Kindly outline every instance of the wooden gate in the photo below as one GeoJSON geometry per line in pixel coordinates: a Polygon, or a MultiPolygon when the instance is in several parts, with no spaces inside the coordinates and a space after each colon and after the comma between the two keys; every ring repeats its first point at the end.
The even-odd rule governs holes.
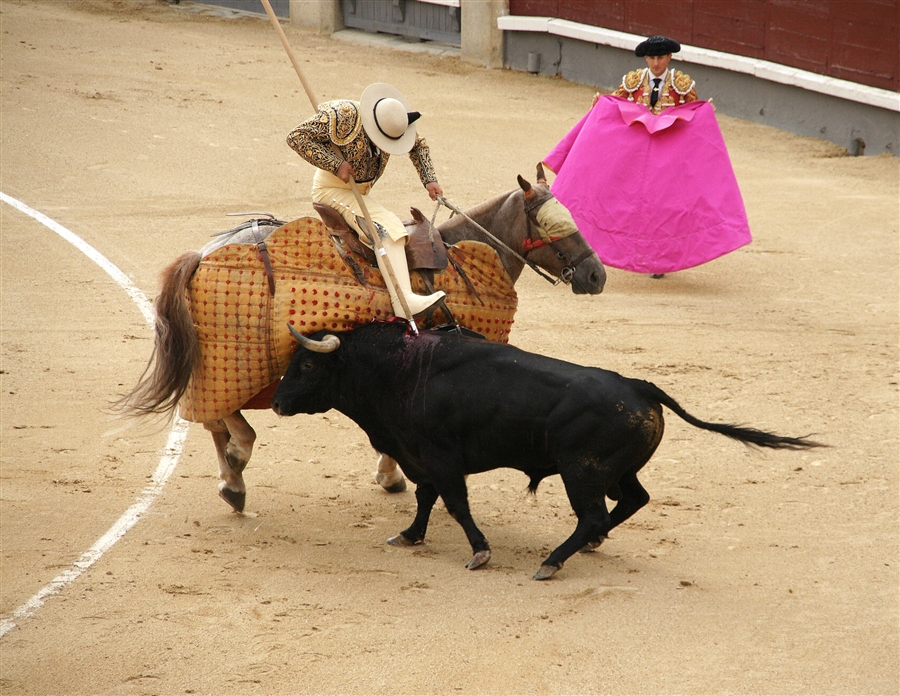
{"type": "MultiPolygon", "coordinates": [[[[260,0],[195,0],[203,4],[214,5],[230,9],[239,10],[261,14],[265,14],[265,10],[260,0]]],[[[269,0],[272,8],[277,17],[287,19],[290,17],[290,0],[269,0]]]]}
{"type": "Polygon", "coordinates": [[[460,0],[341,0],[344,25],[349,28],[361,29],[366,31],[386,33],[415,39],[437,41],[456,46],[461,46],[460,19],[460,0]]]}

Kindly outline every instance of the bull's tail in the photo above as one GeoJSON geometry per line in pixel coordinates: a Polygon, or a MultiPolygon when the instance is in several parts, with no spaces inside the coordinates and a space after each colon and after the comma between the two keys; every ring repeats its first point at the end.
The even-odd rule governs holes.
{"type": "Polygon", "coordinates": [[[193,374],[200,364],[200,349],[187,298],[188,285],[200,262],[201,256],[198,251],[184,253],[161,273],[161,291],[154,304],[156,314],[154,347],[149,361],[135,388],[115,404],[116,409],[132,415],[171,414],[187,389],[193,374]]]}
{"type": "Polygon", "coordinates": [[[750,445],[778,449],[800,450],[827,446],[805,437],[791,437],[778,435],[750,427],[727,424],[705,422],[693,416],[683,409],[675,400],[654,384],[643,380],[632,380],[639,391],[646,397],[658,402],[671,410],[677,415],[688,423],[698,428],[719,433],[728,437],[750,445]]]}

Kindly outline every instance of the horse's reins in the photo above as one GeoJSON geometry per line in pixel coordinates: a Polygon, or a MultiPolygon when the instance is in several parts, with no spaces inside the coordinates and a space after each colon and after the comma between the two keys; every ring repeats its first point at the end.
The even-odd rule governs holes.
{"type": "MultiPolygon", "coordinates": [[[[460,215],[471,223],[480,231],[497,244],[530,268],[541,277],[555,286],[562,282],[568,284],[572,282],[577,264],[592,254],[594,250],[589,250],[584,253],[573,263],[560,251],[556,250],[558,255],[569,263],[563,270],[559,278],[555,279],[541,270],[537,265],[525,256],[520,254],[490,232],[455,205],[446,200],[443,196],[437,195],[437,201],[456,214],[460,215]]],[[[553,196],[551,194],[542,198],[530,206],[526,204],[525,210],[528,222],[528,241],[532,243],[526,247],[526,254],[532,250],[546,244],[542,239],[534,243],[531,238],[531,227],[532,223],[539,225],[533,218],[533,211],[553,196]]],[[[550,245],[552,246],[555,240],[551,240],[550,245]]]]}
{"type": "Polygon", "coordinates": [[[541,277],[555,285],[559,283],[559,279],[554,280],[553,278],[542,271],[532,262],[514,250],[478,223],[464,212],[457,206],[449,202],[442,196],[438,195],[437,200],[454,213],[460,215],[471,223],[480,231],[497,244],[518,259],[531,268],[541,277]]]}

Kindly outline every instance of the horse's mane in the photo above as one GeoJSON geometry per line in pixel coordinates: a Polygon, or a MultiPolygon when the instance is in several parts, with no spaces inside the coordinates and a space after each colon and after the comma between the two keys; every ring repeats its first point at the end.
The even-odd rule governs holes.
{"type": "Polygon", "coordinates": [[[490,209],[494,209],[499,208],[501,202],[505,202],[515,191],[515,189],[502,193],[487,201],[482,203],[465,212],[471,217],[475,217],[490,209]]]}
{"type": "Polygon", "coordinates": [[[503,193],[498,194],[489,200],[485,201],[466,211],[466,215],[472,217],[476,217],[486,211],[492,209],[496,210],[515,193],[517,189],[511,189],[503,193]]]}
{"type": "MultiPolygon", "coordinates": [[[[510,197],[516,193],[517,189],[514,189],[500,194],[465,211],[466,216],[476,219],[487,213],[491,213],[496,214],[510,197]]],[[[467,225],[467,218],[459,215],[454,215],[447,220],[437,225],[440,231],[450,243],[454,243],[459,240],[449,238],[454,236],[454,232],[467,225]]]]}

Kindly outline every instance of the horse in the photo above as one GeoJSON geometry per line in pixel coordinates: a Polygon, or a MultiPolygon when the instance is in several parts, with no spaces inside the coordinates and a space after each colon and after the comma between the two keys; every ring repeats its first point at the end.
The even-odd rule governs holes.
{"type": "MultiPolygon", "coordinates": [[[[223,412],[198,410],[190,389],[206,357],[199,324],[192,312],[200,300],[191,291],[191,282],[204,260],[234,244],[249,246],[264,262],[272,297],[276,292],[266,239],[288,225],[271,218],[255,219],[223,234],[199,251],[185,253],[162,272],[160,292],[154,303],[156,312],[154,350],[135,388],[116,403],[117,408],[129,415],[172,415],[178,406],[188,420],[200,421],[211,434],[217,454],[219,470],[219,494],[238,514],[244,511],[247,489],[242,475],[251,457],[256,434],[242,413],[243,409],[266,408],[292,356],[271,359],[268,373],[274,379],[252,387],[248,398],[239,397],[237,409],[228,405],[223,412]]],[[[535,185],[518,176],[519,186],[471,209],[454,216],[436,227],[449,251],[463,245],[485,248],[508,275],[510,302],[507,307],[510,318],[503,323],[511,325],[516,302],[514,286],[527,264],[552,283],[569,283],[574,294],[601,294],[607,277],[602,263],[578,230],[568,211],[553,197],[539,163],[535,185]]],[[[376,270],[354,259],[362,258],[341,249],[340,239],[332,238],[345,265],[354,271],[348,282],[365,285],[371,304],[379,299],[371,288],[376,270]]],[[[405,490],[406,483],[394,459],[381,454],[375,481],[390,493],[405,490]]],[[[383,314],[378,308],[372,315],[343,315],[352,323],[340,325],[347,328],[383,314]]],[[[214,291],[203,296],[202,302],[216,304],[220,299],[214,291]]],[[[456,270],[473,292],[474,286],[460,266],[456,270]]],[[[281,346],[296,347],[296,342],[285,343],[286,331],[277,336],[281,346]]],[[[509,327],[488,338],[505,341],[509,327]]],[[[467,316],[453,322],[464,328],[481,328],[467,325],[467,316]]],[[[229,372],[229,356],[215,356],[229,372]]],[[[443,273],[432,275],[439,290],[443,273]]],[[[450,296],[442,309],[449,314],[450,296]]],[[[380,289],[389,308],[386,289],[380,289]]],[[[301,327],[301,333],[312,332],[301,327]]]]}

